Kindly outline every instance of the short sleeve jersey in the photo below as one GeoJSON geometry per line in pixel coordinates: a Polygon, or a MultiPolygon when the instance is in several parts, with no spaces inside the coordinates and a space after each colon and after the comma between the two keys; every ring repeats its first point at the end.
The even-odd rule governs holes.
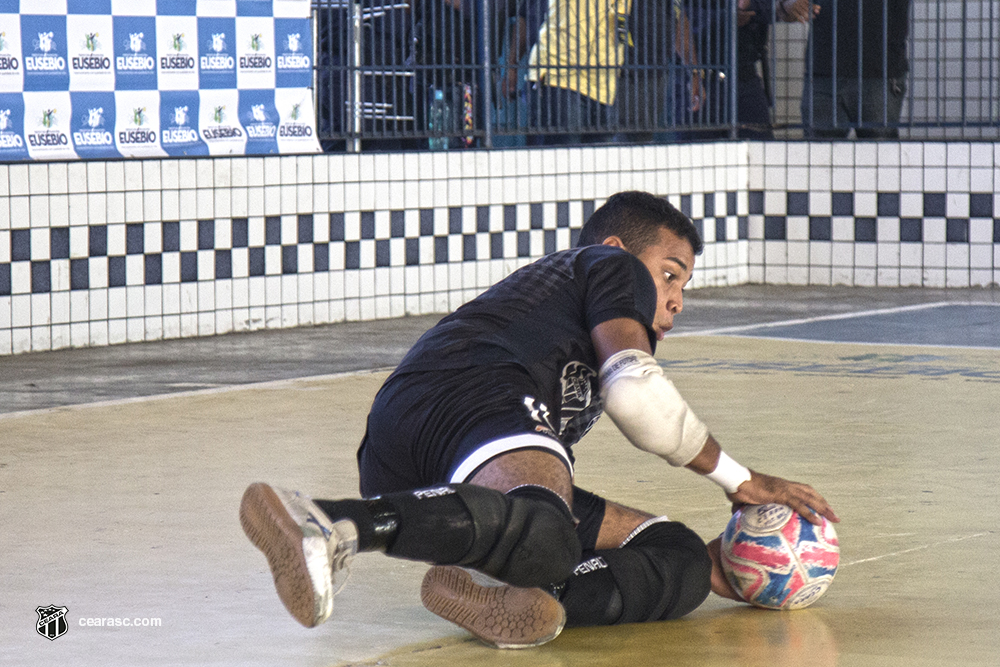
{"type": "Polygon", "coordinates": [[[592,328],[614,318],[632,318],[646,327],[652,349],[657,342],[652,326],[656,305],[656,289],[648,269],[638,258],[623,250],[611,246],[595,245],[553,253],[515,272],[445,318],[420,338],[402,361],[396,373],[514,364],[526,372],[548,413],[551,431],[568,447],[580,439],[601,414],[597,379],[598,361],[591,337],[592,328]]]}

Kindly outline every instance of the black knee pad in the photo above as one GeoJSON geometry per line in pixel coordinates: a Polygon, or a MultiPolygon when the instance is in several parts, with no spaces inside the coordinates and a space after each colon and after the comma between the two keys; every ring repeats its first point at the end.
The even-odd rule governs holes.
{"type": "Polygon", "coordinates": [[[477,508],[483,497],[479,486],[461,485],[459,493],[477,519],[477,538],[473,548],[462,563],[516,586],[528,587],[549,585],[566,579],[580,560],[581,548],[571,513],[563,500],[555,493],[542,487],[530,485],[518,488],[506,494],[506,515],[502,521],[498,521],[492,497],[489,502],[491,511],[483,512],[477,508]]]}
{"type": "Polygon", "coordinates": [[[350,516],[359,526],[359,531],[367,535],[364,548],[383,548],[392,556],[435,563],[469,566],[513,585],[527,587],[548,585],[566,579],[580,559],[580,544],[575,532],[572,516],[564,501],[554,492],[535,486],[521,487],[506,495],[495,490],[470,484],[452,484],[421,490],[386,494],[376,499],[332,503],[327,513],[333,516],[350,516]],[[362,508],[357,517],[348,512],[355,505],[362,508]],[[378,535],[380,526],[385,527],[384,536],[378,535]]]}
{"type": "Polygon", "coordinates": [[[666,620],[678,618],[691,612],[703,603],[710,591],[712,563],[704,542],[698,535],[681,523],[668,521],[651,524],[632,539],[623,549],[636,549],[647,556],[651,565],[660,575],[668,585],[664,586],[661,599],[651,618],[644,620],[666,620]]]}
{"type": "Polygon", "coordinates": [[[704,543],[695,533],[680,523],[664,521],[650,524],[620,548],[585,551],[585,560],[565,584],[561,598],[567,613],[567,626],[604,625],[674,619],[689,613],[704,601],[710,590],[711,561],[704,543]]]}

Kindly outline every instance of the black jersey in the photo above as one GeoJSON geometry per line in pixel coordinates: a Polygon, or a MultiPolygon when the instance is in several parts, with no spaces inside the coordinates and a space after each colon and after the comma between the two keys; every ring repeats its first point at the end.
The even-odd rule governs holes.
{"type": "Polygon", "coordinates": [[[612,318],[633,318],[645,326],[653,349],[657,340],[652,326],[656,305],[656,289],[648,270],[638,258],[619,248],[597,245],[556,252],[518,270],[448,316],[420,338],[394,373],[507,365],[523,368],[537,389],[539,419],[567,447],[579,440],[601,413],[597,382],[597,359],[590,332],[597,325],[612,318]]]}

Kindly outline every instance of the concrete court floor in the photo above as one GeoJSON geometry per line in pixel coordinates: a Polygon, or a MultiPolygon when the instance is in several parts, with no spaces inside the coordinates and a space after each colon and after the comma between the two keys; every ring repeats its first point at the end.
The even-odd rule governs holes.
{"type": "MultiPolygon", "coordinates": [[[[435,318],[324,327],[303,331],[62,352],[0,359],[0,398],[19,396],[17,406],[0,417],[0,652],[4,664],[397,665],[479,664],[484,665],[997,665],[998,648],[996,487],[1000,474],[1000,344],[957,347],[840,343],[708,335],[723,328],[744,335],[779,336],[783,327],[745,328],[785,320],[843,323],[818,317],[929,303],[1000,303],[996,290],[954,291],[743,288],[691,291],[676,337],[659,346],[658,355],[683,393],[734,457],[760,470],[810,482],[827,496],[841,516],[842,567],[829,593],[811,609],[789,613],[756,610],[712,596],[700,609],[681,621],[614,628],[569,630],[545,648],[514,653],[489,650],[419,606],[418,586],[426,566],[369,554],[359,555],[331,622],[311,631],[297,626],[277,601],[263,557],[244,539],[235,515],[245,484],[260,479],[325,496],[356,495],[354,455],[368,405],[387,371],[334,372],[363,362],[344,341],[365,341],[368,367],[385,367],[435,318]],[[69,608],[67,634],[51,642],[35,633],[35,607],[50,604],[69,608]],[[159,618],[160,627],[94,627],[79,624],[95,618],[159,618]],[[216,371],[197,359],[224,356],[216,371]],[[343,362],[312,363],[329,351],[343,362]]],[[[604,419],[576,448],[578,484],[608,497],[682,520],[708,539],[720,532],[730,510],[715,486],[631,448],[604,419]]],[[[875,316],[872,323],[910,311],[914,330],[938,309],[930,308],[875,316]]]]}

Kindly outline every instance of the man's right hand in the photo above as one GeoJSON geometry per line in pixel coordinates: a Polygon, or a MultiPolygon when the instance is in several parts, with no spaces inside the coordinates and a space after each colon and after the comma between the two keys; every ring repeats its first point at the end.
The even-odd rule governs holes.
{"type": "Polygon", "coordinates": [[[751,479],[741,484],[735,493],[726,495],[736,504],[752,504],[756,505],[774,503],[786,505],[801,515],[808,521],[816,525],[821,525],[820,515],[835,523],[840,521],[825,498],[809,485],[790,481],[751,470],[751,479]]]}

